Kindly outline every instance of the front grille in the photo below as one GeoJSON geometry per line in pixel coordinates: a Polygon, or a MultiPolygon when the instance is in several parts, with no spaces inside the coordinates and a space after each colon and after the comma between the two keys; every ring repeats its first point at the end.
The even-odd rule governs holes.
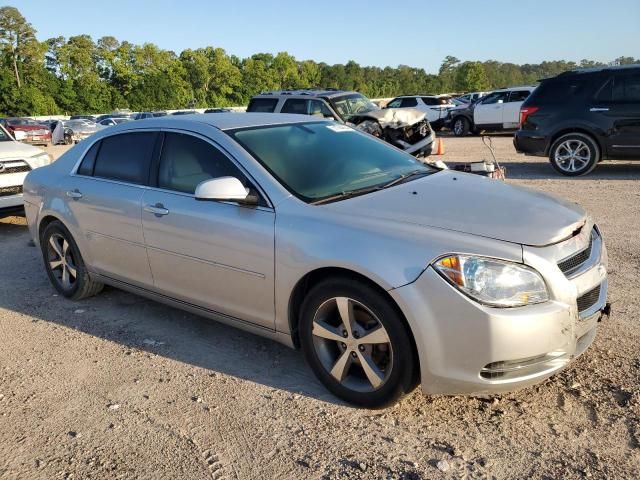
{"type": "Polygon", "coordinates": [[[17,173],[28,172],[32,169],[30,167],[25,161],[12,161],[10,162],[0,162],[0,175],[5,174],[17,173]]]}
{"type": "Polygon", "coordinates": [[[558,266],[561,271],[566,274],[577,269],[588,260],[591,254],[593,243],[593,232],[590,238],[589,244],[587,248],[568,258],[558,263],[558,266]]]}
{"type": "Polygon", "coordinates": [[[591,307],[596,304],[599,298],[600,294],[601,287],[599,284],[598,286],[582,295],[577,299],[578,311],[582,312],[589,309],[591,307]]]}
{"type": "Polygon", "coordinates": [[[0,197],[2,197],[20,194],[24,191],[22,185],[18,185],[20,186],[4,187],[0,187],[0,197]]]}

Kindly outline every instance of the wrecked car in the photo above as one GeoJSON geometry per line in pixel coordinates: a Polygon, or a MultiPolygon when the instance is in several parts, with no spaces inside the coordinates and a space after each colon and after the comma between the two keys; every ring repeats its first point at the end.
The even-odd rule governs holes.
{"type": "Polygon", "coordinates": [[[70,120],[63,122],[65,136],[70,135],[73,143],[78,143],[92,135],[105,127],[89,120],[79,119],[75,120],[70,120]]]}
{"type": "Polygon", "coordinates": [[[283,113],[302,114],[335,120],[380,138],[414,156],[427,156],[431,154],[435,139],[435,135],[429,124],[425,113],[415,109],[381,109],[369,99],[360,93],[330,89],[309,89],[305,90],[281,90],[262,93],[251,98],[246,112],[283,113]]]}

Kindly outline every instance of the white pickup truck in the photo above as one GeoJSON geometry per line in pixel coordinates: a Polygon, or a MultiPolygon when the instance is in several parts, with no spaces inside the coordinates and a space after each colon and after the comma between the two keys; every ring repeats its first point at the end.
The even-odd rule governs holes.
{"type": "MultiPolygon", "coordinates": [[[[50,164],[52,160],[51,156],[41,149],[15,140],[4,128],[0,125],[0,218],[6,216],[23,212],[23,183],[26,176],[33,169],[50,164]]],[[[15,132],[19,138],[19,132],[15,132]]]]}

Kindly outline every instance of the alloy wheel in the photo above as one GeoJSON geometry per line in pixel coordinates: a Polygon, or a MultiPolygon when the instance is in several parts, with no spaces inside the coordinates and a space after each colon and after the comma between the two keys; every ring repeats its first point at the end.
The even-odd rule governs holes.
{"type": "Polygon", "coordinates": [[[464,122],[462,119],[458,119],[454,124],[454,133],[459,136],[460,135],[462,135],[464,128],[464,122]]]}
{"type": "Polygon", "coordinates": [[[73,251],[70,247],[69,243],[64,236],[58,233],[54,233],[49,238],[49,242],[47,246],[47,259],[48,265],[54,277],[59,283],[64,290],[71,290],[77,280],[77,271],[76,262],[73,255],[73,251]]]}
{"type": "Polygon", "coordinates": [[[579,172],[587,168],[591,160],[591,152],[587,144],[581,140],[577,139],[568,139],[557,146],[554,155],[554,160],[557,166],[562,170],[569,173],[574,173],[579,172]]]}
{"type": "Polygon", "coordinates": [[[379,389],[388,379],[393,367],[393,351],[388,333],[376,315],[364,305],[356,300],[346,297],[336,297],[323,302],[315,313],[312,326],[312,335],[315,352],[322,365],[329,374],[344,387],[360,392],[369,392],[379,389]]]}

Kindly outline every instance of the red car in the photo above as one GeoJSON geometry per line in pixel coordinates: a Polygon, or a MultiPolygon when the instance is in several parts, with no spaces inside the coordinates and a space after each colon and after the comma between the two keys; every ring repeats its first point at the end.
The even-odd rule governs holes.
{"type": "Polygon", "coordinates": [[[6,118],[1,120],[0,119],[0,124],[17,140],[32,144],[38,144],[46,146],[50,144],[52,139],[51,132],[48,126],[31,119],[21,118],[6,118]],[[23,132],[23,135],[21,134],[16,135],[16,132],[23,132]]]}

